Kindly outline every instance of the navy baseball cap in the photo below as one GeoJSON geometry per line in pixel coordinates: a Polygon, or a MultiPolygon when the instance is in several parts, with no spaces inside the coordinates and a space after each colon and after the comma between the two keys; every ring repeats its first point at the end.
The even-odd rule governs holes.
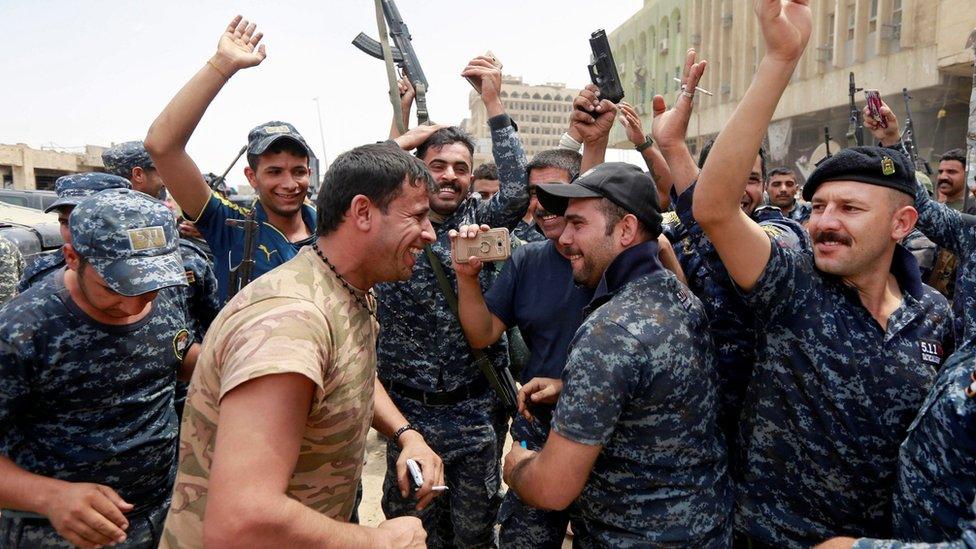
{"type": "Polygon", "coordinates": [[[126,296],[135,296],[173,286],[186,286],[187,280],[178,246],[178,234],[173,214],[162,202],[130,189],[110,189],[98,193],[80,202],[72,212],[69,221],[73,249],[93,267],[113,291],[126,296]]]}
{"type": "Polygon", "coordinates": [[[75,206],[86,198],[106,189],[131,188],[131,184],[127,179],[115,175],[97,172],[87,172],[62,176],[55,181],[55,190],[58,198],[44,210],[46,213],[64,206],[75,206]]]}
{"type": "Polygon", "coordinates": [[[895,149],[870,146],[846,148],[823,160],[809,177],[803,188],[802,195],[805,200],[810,201],[818,187],[824,183],[835,181],[854,181],[891,188],[914,197],[916,188],[916,176],[914,168],[906,155],[895,149]]]}
{"type": "Polygon", "coordinates": [[[253,128],[248,135],[247,154],[258,155],[263,154],[272,144],[281,139],[289,139],[295,142],[305,150],[308,157],[312,157],[310,149],[304,139],[298,132],[293,125],[286,122],[276,121],[270,121],[253,128]]]}
{"type": "Polygon", "coordinates": [[[136,167],[140,167],[144,169],[155,169],[155,166],[142,141],[130,141],[117,144],[105,150],[102,154],[102,159],[105,167],[108,172],[128,179],[131,175],[132,169],[136,167]]]}
{"type": "Polygon", "coordinates": [[[582,174],[570,184],[554,183],[545,183],[537,185],[537,197],[540,203],[547,211],[564,216],[570,199],[579,198],[606,198],[637,218],[652,235],[660,234],[662,221],[656,187],[653,178],[635,165],[619,162],[607,162],[599,165],[582,174]]]}

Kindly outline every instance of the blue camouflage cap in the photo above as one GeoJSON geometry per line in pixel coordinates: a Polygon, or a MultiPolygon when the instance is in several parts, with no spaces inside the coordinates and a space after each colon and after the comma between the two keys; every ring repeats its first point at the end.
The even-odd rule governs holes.
{"type": "Polygon", "coordinates": [[[105,167],[108,172],[122,177],[130,178],[133,167],[140,167],[144,169],[155,169],[155,166],[142,141],[130,141],[114,145],[102,153],[102,159],[105,167]]]}
{"type": "Polygon", "coordinates": [[[69,219],[72,246],[82,258],[88,261],[113,291],[126,296],[140,295],[167,287],[188,284],[178,248],[178,235],[174,216],[164,204],[144,194],[128,189],[110,189],[96,194],[77,204],[69,219]]]}
{"type": "Polygon", "coordinates": [[[305,150],[308,157],[311,158],[312,154],[309,147],[302,136],[298,132],[294,126],[286,122],[278,121],[270,121],[253,128],[248,135],[248,143],[247,154],[258,155],[263,154],[273,143],[281,139],[289,139],[297,143],[305,150]]]}
{"type": "Polygon", "coordinates": [[[126,179],[115,175],[97,172],[87,172],[62,176],[55,181],[55,189],[58,199],[45,209],[46,213],[63,206],[75,206],[86,198],[106,189],[123,188],[131,188],[130,182],[126,179]]]}

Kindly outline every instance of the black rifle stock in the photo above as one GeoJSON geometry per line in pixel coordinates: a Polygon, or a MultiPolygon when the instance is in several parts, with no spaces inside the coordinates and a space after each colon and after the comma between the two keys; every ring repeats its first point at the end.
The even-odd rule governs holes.
{"type": "MultiPolygon", "coordinates": [[[[429,88],[428,82],[412,44],[412,36],[397,7],[394,0],[381,0],[383,13],[388,27],[389,35],[395,45],[391,48],[392,60],[409,79],[416,92],[418,124],[428,124],[429,116],[426,106],[426,93],[429,88]]],[[[361,32],[353,41],[353,45],[365,53],[383,61],[382,44],[361,32]]]]}
{"type": "Polygon", "coordinates": [[[927,175],[932,175],[932,169],[927,160],[920,160],[918,150],[912,115],[910,109],[910,103],[911,97],[906,87],[902,93],[905,105],[906,113],[906,120],[904,129],[901,138],[904,145],[908,153],[916,171],[923,169],[927,175]]]}
{"type": "Polygon", "coordinates": [[[857,107],[855,97],[857,92],[864,89],[856,87],[854,73],[850,71],[849,76],[849,82],[850,122],[849,131],[847,135],[849,141],[853,138],[857,146],[864,146],[864,137],[863,116],[861,110],[857,107]]]}
{"type": "Polygon", "coordinates": [[[246,213],[244,220],[232,219],[225,220],[226,225],[244,229],[244,243],[242,260],[237,266],[230,269],[228,279],[228,300],[250,282],[252,277],[252,270],[255,263],[253,258],[254,246],[254,235],[258,227],[255,217],[255,208],[253,207],[246,213]]]}
{"type": "Polygon", "coordinates": [[[613,103],[619,103],[624,97],[624,93],[608,40],[604,30],[600,29],[592,33],[589,40],[592,52],[592,61],[588,66],[591,82],[600,88],[600,98],[609,100],[613,103]]]}

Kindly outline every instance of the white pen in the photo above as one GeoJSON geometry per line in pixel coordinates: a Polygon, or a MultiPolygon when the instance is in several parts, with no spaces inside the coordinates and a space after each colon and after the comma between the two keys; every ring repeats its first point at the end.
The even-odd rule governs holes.
{"type": "MultiPolygon", "coordinates": [[[[703,93],[709,96],[713,96],[715,95],[711,92],[705,89],[698,86],[697,87],[696,85],[695,90],[703,93]]],[[[678,78],[673,78],[674,81],[680,84],[683,82],[678,78]]]]}

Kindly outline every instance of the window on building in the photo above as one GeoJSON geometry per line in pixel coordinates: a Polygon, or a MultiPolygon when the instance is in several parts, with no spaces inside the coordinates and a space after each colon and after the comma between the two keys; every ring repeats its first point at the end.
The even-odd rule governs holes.
{"type": "Polygon", "coordinates": [[[871,59],[875,57],[877,53],[878,25],[878,0],[870,0],[869,19],[867,42],[865,52],[865,59],[871,59]]]}
{"type": "Polygon", "coordinates": [[[680,33],[682,32],[681,23],[681,16],[680,12],[676,12],[674,16],[674,21],[675,31],[676,33],[680,33]]]}
{"type": "Polygon", "coordinates": [[[892,7],[890,29],[890,40],[888,40],[888,51],[892,53],[898,52],[901,48],[900,41],[902,27],[903,11],[903,0],[892,0],[892,7]]]}
{"type": "Polygon", "coordinates": [[[847,28],[845,44],[845,65],[848,66],[852,65],[854,61],[854,40],[856,28],[856,14],[855,5],[852,1],[847,4],[847,28]]]}

